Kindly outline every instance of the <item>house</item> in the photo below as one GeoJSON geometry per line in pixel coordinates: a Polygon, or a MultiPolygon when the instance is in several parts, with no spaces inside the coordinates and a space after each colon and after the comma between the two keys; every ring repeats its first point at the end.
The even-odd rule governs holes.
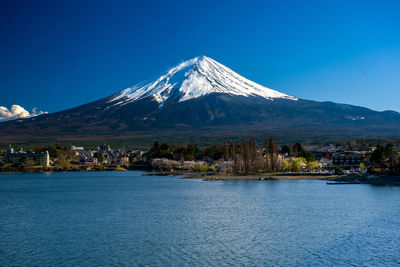
{"type": "Polygon", "coordinates": [[[80,158],[80,164],[85,165],[94,164],[98,164],[98,159],[96,158],[80,158]]]}

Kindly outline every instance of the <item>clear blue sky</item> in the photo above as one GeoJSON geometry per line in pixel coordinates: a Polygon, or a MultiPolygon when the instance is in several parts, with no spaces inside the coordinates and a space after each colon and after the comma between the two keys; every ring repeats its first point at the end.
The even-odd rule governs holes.
{"type": "Polygon", "coordinates": [[[274,89],[302,98],[316,100],[327,100],[364,106],[378,110],[400,110],[400,1],[353,1],[349,0],[319,1],[147,1],[21,1],[4,1],[0,2],[0,106],[9,107],[13,104],[18,104],[30,110],[34,107],[51,112],[72,107],[110,95],[139,82],[154,78],[170,67],[185,59],[200,55],[206,55],[226,65],[249,79],[274,89]]]}

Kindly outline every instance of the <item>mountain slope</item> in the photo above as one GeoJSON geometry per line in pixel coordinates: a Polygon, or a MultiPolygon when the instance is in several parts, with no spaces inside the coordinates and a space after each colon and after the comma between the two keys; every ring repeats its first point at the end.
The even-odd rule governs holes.
{"type": "Polygon", "coordinates": [[[172,141],[176,140],[183,141],[199,137],[211,142],[212,138],[236,138],[250,136],[274,135],[284,140],[332,140],[362,137],[400,137],[400,114],[396,112],[378,112],[360,107],[329,102],[319,102],[299,99],[252,82],[219,63],[207,57],[198,57],[182,63],[170,70],[159,78],[149,83],[128,88],[112,96],[68,110],[27,119],[7,122],[0,124],[0,137],[3,143],[25,140],[57,141],[117,138],[128,138],[155,139],[166,136],[172,141]]]}
{"type": "Polygon", "coordinates": [[[141,99],[149,97],[152,98],[159,103],[161,108],[166,101],[174,101],[181,102],[196,98],[213,93],[221,93],[233,95],[252,96],[257,96],[269,99],[278,98],[296,100],[296,98],[260,85],[251,81],[236,73],[230,69],[208,57],[203,56],[194,58],[184,62],[173,68],[156,80],[142,86],[137,85],[126,89],[121,92],[110,101],[117,105],[122,105],[134,102],[141,99]]]}

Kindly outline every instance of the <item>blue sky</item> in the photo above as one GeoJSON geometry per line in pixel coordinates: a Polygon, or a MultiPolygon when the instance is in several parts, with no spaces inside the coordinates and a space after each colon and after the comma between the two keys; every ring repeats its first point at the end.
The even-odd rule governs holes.
{"type": "Polygon", "coordinates": [[[105,97],[144,80],[155,78],[169,68],[186,59],[201,55],[207,55],[252,80],[271,88],[302,98],[321,101],[327,100],[364,106],[378,110],[400,110],[400,1],[286,1],[64,1],[0,1],[0,105],[10,108],[12,104],[18,104],[29,110],[35,107],[51,112],[69,108],[105,97]]]}

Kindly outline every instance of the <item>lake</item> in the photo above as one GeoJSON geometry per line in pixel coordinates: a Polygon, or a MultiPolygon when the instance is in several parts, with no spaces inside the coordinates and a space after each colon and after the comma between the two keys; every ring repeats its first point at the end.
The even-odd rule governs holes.
{"type": "Polygon", "coordinates": [[[381,187],[366,185],[328,185],[323,181],[206,181],[174,177],[142,176],[142,171],[122,172],[96,172],[17,174],[0,174],[0,265],[32,265],[47,266],[76,265],[183,266],[327,266],[331,265],[338,266],[387,266],[400,264],[400,187],[381,187]]]}

